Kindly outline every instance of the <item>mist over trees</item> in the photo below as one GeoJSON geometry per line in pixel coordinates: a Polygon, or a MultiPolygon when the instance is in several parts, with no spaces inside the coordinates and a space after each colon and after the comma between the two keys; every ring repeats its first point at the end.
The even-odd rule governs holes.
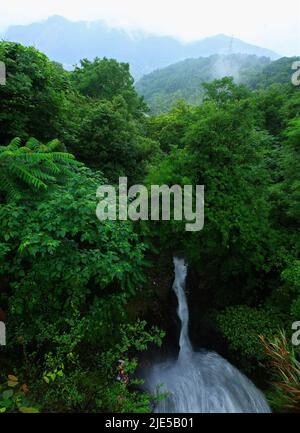
{"type": "MultiPolygon", "coordinates": [[[[267,88],[278,84],[283,85],[289,85],[291,81],[291,65],[298,58],[282,58],[273,62],[267,57],[260,57],[255,55],[241,54],[234,54],[218,55],[216,54],[208,57],[191,58],[158,70],[144,76],[136,82],[136,86],[137,92],[145,98],[145,101],[149,106],[151,114],[157,114],[168,111],[175,106],[178,100],[182,100],[192,105],[198,105],[203,102],[204,92],[203,84],[227,76],[233,77],[236,84],[245,84],[252,89],[267,88]]],[[[275,110],[276,101],[273,101],[270,108],[275,110]]],[[[278,92],[281,98],[285,97],[280,93],[281,88],[279,85],[278,92]]]]}

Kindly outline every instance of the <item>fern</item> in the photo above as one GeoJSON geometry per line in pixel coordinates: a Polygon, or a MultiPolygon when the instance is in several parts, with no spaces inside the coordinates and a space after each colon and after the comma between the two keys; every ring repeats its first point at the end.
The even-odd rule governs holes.
{"type": "Polygon", "coordinates": [[[31,188],[39,190],[46,190],[49,185],[59,181],[65,176],[71,175],[72,171],[72,167],[78,165],[73,155],[65,152],[60,152],[57,150],[60,146],[59,140],[53,140],[44,145],[34,138],[30,138],[22,147],[21,139],[17,137],[12,140],[7,146],[0,146],[0,192],[5,195],[8,200],[19,198],[21,191],[25,188],[31,188]]]}

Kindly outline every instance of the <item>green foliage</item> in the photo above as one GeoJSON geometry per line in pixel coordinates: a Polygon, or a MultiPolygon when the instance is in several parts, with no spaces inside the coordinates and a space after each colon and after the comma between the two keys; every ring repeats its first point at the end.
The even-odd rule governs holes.
{"type": "Polygon", "coordinates": [[[300,220],[300,184],[299,180],[300,160],[299,145],[300,147],[300,118],[296,118],[290,122],[285,132],[286,142],[285,150],[283,156],[283,167],[285,176],[285,180],[282,185],[285,196],[287,209],[286,210],[287,216],[295,220],[298,224],[300,220]]]}
{"type": "MultiPolygon", "coordinates": [[[[149,330],[150,332],[146,330],[146,322],[138,320],[135,324],[124,324],[120,329],[120,339],[114,350],[106,352],[102,357],[102,365],[107,367],[108,377],[117,376],[117,371],[112,367],[117,365],[117,360],[121,358],[125,361],[126,374],[130,376],[130,386],[138,386],[144,382],[133,376],[138,364],[137,359],[133,358],[129,359],[127,354],[133,351],[137,353],[146,350],[151,343],[160,346],[165,333],[155,327],[149,330]]],[[[102,399],[106,399],[105,407],[112,412],[149,412],[152,404],[156,399],[163,398],[163,395],[159,393],[155,396],[149,394],[144,392],[136,391],[131,394],[126,386],[123,382],[118,382],[111,386],[108,381],[106,386],[110,388],[108,393],[102,393],[102,399]]]]}
{"type": "Polygon", "coordinates": [[[290,263],[288,267],[284,270],[282,274],[282,278],[284,282],[283,289],[284,293],[288,296],[289,300],[288,306],[290,315],[292,320],[295,321],[299,320],[300,314],[300,261],[298,260],[290,263]]]}
{"type": "Polygon", "coordinates": [[[274,205],[274,222],[280,231],[286,235],[285,243],[289,246],[289,254],[297,258],[299,257],[300,247],[299,231],[298,230],[300,218],[299,193],[299,181],[300,159],[299,153],[300,133],[300,121],[298,116],[294,119],[289,121],[287,127],[282,134],[282,144],[279,150],[278,175],[277,182],[271,187],[272,198],[274,205]]]}
{"type": "MultiPolygon", "coordinates": [[[[112,373],[113,363],[109,366],[103,362],[105,352],[113,353],[115,359],[132,346],[134,351],[145,350],[149,340],[159,344],[162,335],[155,329],[151,335],[144,330],[146,323],[128,324],[125,332],[123,326],[128,321],[125,307],[131,297],[139,291],[143,282],[142,266],[144,246],[135,234],[131,223],[111,222],[99,222],[96,217],[96,190],[104,181],[101,174],[94,173],[84,167],[74,168],[72,175],[67,178],[64,184],[58,184],[48,191],[45,198],[33,197],[27,202],[9,202],[0,206],[1,236],[1,274],[5,276],[4,285],[10,288],[4,301],[8,304],[9,316],[9,326],[12,337],[7,347],[8,353],[13,353],[21,345],[26,356],[23,374],[29,375],[29,380],[34,383],[34,394],[38,401],[42,393],[44,409],[58,411],[95,409],[95,399],[105,402],[103,380],[107,386],[114,381],[112,373]],[[102,370],[98,380],[93,382],[98,370],[102,370]],[[58,368],[65,365],[64,374],[58,368]],[[49,389],[43,390],[49,381],[49,389]]],[[[143,397],[132,396],[133,401],[137,401],[143,397]]],[[[130,392],[126,390],[127,399],[131,399],[130,392]]]]}
{"type": "Polygon", "coordinates": [[[203,85],[206,90],[201,107],[194,108],[181,103],[168,113],[151,118],[148,123],[148,135],[161,143],[165,156],[152,164],[146,180],[147,184],[173,184],[205,184],[205,224],[202,232],[190,234],[185,232],[181,222],[153,224],[150,230],[145,227],[145,234],[156,240],[162,252],[164,247],[185,252],[190,264],[198,270],[201,279],[210,292],[209,314],[215,319],[222,334],[226,339],[231,358],[246,372],[267,377],[266,371],[262,368],[267,359],[257,337],[262,334],[271,339],[276,334],[279,326],[290,328],[292,322],[299,319],[300,309],[298,264],[299,258],[299,232],[298,228],[299,186],[298,147],[299,143],[298,118],[299,101],[297,92],[285,85],[276,85],[254,92],[241,85],[237,85],[228,77],[203,85]]]}
{"type": "Polygon", "coordinates": [[[258,71],[258,73],[252,74],[248,74],[247,81],[251,88],[263,87],[267,88],[273,84],[282,84],[284,85],[289,84],[292,88],[291,78],[292,72],[292,63],[300,59],[297,57],[283,57],[266,65],[265,66],[262,71],[258,71]]]}
{"type": "Polygon", "coordinates": [[[211,83],[204,83],[203,87],[205,90],[205,94],[204,101],[214,101],[218,106],[227,105],[235,101],[239,101],[248,98],[250,98],[251,94],[250,90],[246,86],[242,85],[236,85],[234,82],[232,77],[225,77],[219,80],[215,80],[211,83]]]}
{"type": "Polygon", "coordinates": [[[165,152],[169,152],[172,146],[184,147],[182,142],[187,123],[193,119],[193,111],[188,105],[182,102],[178,102],[172,111],[158,116],[153,116],[148,119],[147,126],[147,131],[148,135],[159,142],[161,149],[165,152]]]}
{"type": "Polygon", "coordinates": [[[257,368],[257,363],[265,360],[264,352],[257,335],[263,335],[270,339],[276,332],[279,326],[277,313],[266,309],[259,309],[251,308],[245,305],[241,305],[228,308],[217,315],[217,322],[223,334],[226,338],[229,344],[229,348],[245,369],[251,372],[257,368]]]}
{"type": "MultiPolygon", "coordinates": [[[[133,272],[134,267],[141,265],[143,245],[138,243],[138,238],[133,232],[130,223],[99,222],[96,217],[96,189],[103,181],[100,175],[95,176],[85,169],[79,169],[77,174],[70,178],[66,184],[58,186],[48,193],[47,202],[39,201],[28,204],[18,204],[10,203],[1,207],[1,233],[5,234],[1,240],[8,249],[7,254],[14,252],[14,259],[8,266],[3,263],[2,272],[13,273],[15,293],[11,306],[13,313],[21,317],[34,312],[33,321],[40,315],[41,324],[37,319],[34,325],[43,330],[56,321],[64,323],[86,302],[88,297],[93,299],[100,287],[104,290],[110,284],[118,283],[121,289],[129,286],[133,291],[140,280],[141,276],[139,272],[133,272]],[[27,271],[25,276],[22,271],[25,263],[27,271]],[[22,224],[26,214],[26,226],[22,224]],[[27,298],[26,293],[31,296],[27,298]],[[65,310],[66,314],[61,313],[65,310]]],[[[108,300],[114,292],[108,293],[108,300]]]]}
{"type": "Polygon", "coordinates": [[[28,389],[26,384],[21,385],[17,377],[13,375],[8,375],[7,381],[0,383],[0,413],[17,413],[15,412],[24,413],[37,413],[40,411],[35,407],[31,407],[27,397],[28,389]]]}
{"type": "Polygon", "coordinates": [[[7,74],[7,81],[5,86],[0,86],[0,144],[5,145],[17,136],[26,141],[31,135],[42,141],[48,141],[57,136],[65,117],[66,101],[67,95],[70,91],[68,75],[59,64],[51,62],[46,56],[32,47],[25,47],[17,43],[5,42],[0,42],[0,61],[5,62],[7,74]]]}
{"type": "Polygon", "coordinates": [[[36,139],[31,138],[22,146],[20,138],[15,138],[6,146],[0,146],[0,192],[5,194],[10,199],[20,198],[21,194],[21,190],[27,187],[32,187],[36,189],[47,189],[48,185],[53,183],[65,176],[70,175],[71,171],[70,169],[72,165],[76,164],[73,155],[59,151],[60,143],[58,140],[53,140],[45,145],[40,143],[36,139]]]}
{"type": "Polygon", "coordinates": [[[300,261],[297,260],[292,263],[288,268],[283,271],[282,276],[284,280],[290,287],[292,289],[295,291],[300,291],[300,261]]]}
{"type": "Polygon", "coordinates": [[[127,105],[122,96],[117,96],[109,100],[98,101],[88,105],[82,114],[80,125],[76,136],[73,142],[68,146],[70,150],[74,152],[78,159],[84,162],[90,167],[101,170],[109,180],[117,181],[119,176],[126,176],[130,179],[140,179],[143,175],[145,171],[147,161],[151,159],[158,151],[158,144],[144,135],[141,126],[130,113],[127,105]]]}
{"type": "MultiPolygon", "coordinates": [[[[275,340],[279,326],[290,330],[291,323],[300,318],[300,248],[299,227],[300,217],[299,194],[300,92],[290,82],[292,58],[274,62],[253,56],[213,56],[207,59],[188,60],[152,74],[140,81],[137,87],[151,103],[152,112],[171,111],[151,117],[146,115],[147,108],[135,89],[128,65],[107,59],[84,60],[73,72],[68,72],[32,47],[26,48],[16,43],[0,42],[0,58],[7,66],[7,85],[0,88],[0,308],[6,312],[9,335],[5,358],[0,359],[0,367],[6,377],[13,370],[19,379],[11,375],[0,387],[0,412],[47,412],[148,412],[157,399],[165,398],[162,393],[155,396],[141,391],[142,383],[137,374],[140,353],[161,344],[164,334],[157,326],[157,318],[151,315],[149,325],[145,320],[146,312],[156,305],[146,283],[145,258],[155,252],[170,256],[170,251],[183,251],[190,265],[199,274],[199,286],[209,297],[204,313],[214,319],[227,344],[229,356],[245,371],[268,380],[268,358],[275,360],[271,373],[278,383],[273,395],[275,408],[282,411],[291,406],[299,392],[298,355],[291,351],[282,335],[275,340]],[[101,185],[114,182],[122,175],[129,177],[129,183],[205,186],[205,226],[201,232],[185,232],[185,221],[166,221],[140,224],[127,221],[99,221],[96,216],[96,190],[101,185]],[[117,381],[117,359],[123,359],[129,384],[117,381]],[[259,341],[258,335],[264,335],[265,351],[259,341]],[[139,303],[148,304],[141,311],[135,306],[139,303]],[[183,99],[200,106],[191,106],[178,99],[183,99]]],[[[163,305],[159,305],[158,317],[164,313],[163,305]]]]}
{"type": "Polygon", "coordinates": [[[80,67],[76,67],[76,68],[72,75],[72,79],[76,87],[81,94],[100,100],[111,100],[116,96],[122,96],[126,102],[130,113],[134,115],[137,115],[147,108],[145,105],[142,98],[138,97],[133,86],[134,81],[129,70],[129,64],[125,63],[118,63],[117,60],[104,58],[103,59],[95,58],[93,62],[86,59],[81,60],[80,67]]]}
{"type": "Polygon", "coordinates": [[[184,248],[191,262],[196,263],[198,268],[205,270],[212,275],[216,275],[214,269],[218,269],[217,280],[213,285],[216,298],[218,303],[227,302],[238,295],[238,302],[243,302],[246,298],[257,301],[260,282],[255,280],[259,273],[269,272],[272,266],[271,261],[278,262],[276,251],[277,236],[270,225],[269,216],[271,208],[268,202],[268,186],[271,180],[267,164],[269,154],[272,150],[273,138],[264,131],[257,130],[257,121],[256,106],[244,86],[235,86],[231,79],[224,79],[207,86],[207,102],[198,108],[172,111],[169,115],[154,119],[154,138],[166,137],[165,146],[172,149],[164,158],[151,167],[146,184],[180,184],[205,185],[205,225],[203,231],[191,234],[185,233],[183,224],[175,222],[160,224],[158,229],[163,242],[174,247],[184,248]],[[235,277],[238,282],[244,281],[243,292],[236,294],[235,277]],[[172,147],[173,142],[180,148],[172,147]],[[222,286],[227,293],[222,293],[222,286]],[[231,292],[229,284],[233,287],[231,292]]]}
{"type": "Polygon", "coordinates": [[[43,380],[48,384],[55,382],[58,378],[60,378],[64,376],[63,369],[64,371],[64,364],[62,364],[58,367],[60,368],[56,368],[52,371],[48,371],[44,372],[43,379],[43,380]]]}
{"type": "MultiPolygon", "coordinates": [[[[7,84],[0,87],[0,144],[6,145],[17,136],[23,141],[33,136],[44,143],[56,136],[62,144],[60,150],[67,149],[91,168],[102,170],[108,178],[116,180],[120,174],[140,180],[144,174],[148,162],[158,150],[158,144],[145,137],[144,126],[146,120],[144,112],[148,110],[141,97],[136,94],[128,64],[106,59],[95,59],[92,63],[84,59],[74,72],[67,73],[61,65],[50,61],[46,56],[32,47],[26,48],[19,44],[7,42],[0,42],[0,60],[6,64],[7,74],[7,84]]],[[[29,182],[28,173],[23,173],[29,182]]]]}
{"type": "MultiPolygon", "coordinates": [[[[0,60],[5,62],[7,69],[7,85],[0,88],[0,138],[3,145],[0,149],[0,224],[1,228],[0,251],[0,302],[8,313],[11,338],[7,347],[7,360],[0,367],[9,370],[12,361],[22,376],[30,382],[34,399],[41,402],[43,411],[102,411],[114,407],[108,398],[118,390],[120,396],[120,409],[148,410],[150,396],[127,388],[120,390],[119,383],[115,383],[115,366],[106,364],[107,357],[111,356],[111,362],[127,354],[119,353],[127,347],[132,357],[149,345],[161,343],[162,333],[155,328],[146,332],[146,322],[132,322],[127,314],[127,304],[133,296],[142,296],[144,255],[145,246],[129,222],[98,222],[96,215],[96,190],[102,184],[108,182],[102,173],[114,181],[122,174],[132,179],[142,178],[148,163],[159,151],[159,144],[145,135],[145,105],[134,89],[128,65],[105,59],[92,62],[85,60],[70,74],[33,48],[26,48],[18,44],[0,42],[0,60]],[[93,168],[103,172],[92,171],[84,166],[82,161],[93,168]],[[49,140],[54,136],[59,138],[42,145],[49,140]]],[[[132,366],[132,373],[137,364],[136,360],[132,366]]]]}
{"type": "Polygon", "coordinates": [[[265,57],[258,57],[254,55],[239,54],[225,55],[220,55],[216,54],[209,57],[201,57],[197,59],[190,58],[185,60],[158,70],[144,76],[137,82],[136,87],[139,94],[144,96],[146,101],[150,108],[152,114],[156,114],[167,112],[173,108],[180,99],[192,105],[198,105],[202,103],[204,94],[203,84],[227,76],[232,76],[237,83],[248,81],[250,76],[255,75],[271,62],[265,57]]]}
{"type": "MultiPolygon", "coordinates": [[[[154,399],[164,397],[161,395],[153,396],[137,388],[143,382],[134,375],[138,363],[137,358],[128,358],[128,353],[137,353],[148,348],[149,344],[160,344],[164,333],[154,328],[146,330],[146,322],[138,320],[135,324],[121,324],[118,341],[110,341],[110,348],[106,350],[102,346],[102,350],[97,346],[85,356],[79,349],[69,347],[64,353],[48,353],[45,359],[45,367],[48,371],[43,373],[43,382],[35,386],[36,397],[43,400],[43,409],[62,412],[74,411],[79,412],[148,412],[154,399]],[[117,361],[120,357],[125,360],[126,372],[130,379],[129,386],[116,380],[118,372],[117,367],[117,361]],[[63,355],[66,365],[60,363],[63,355]]],[[[58,341],[59,347],[62,343],[58,341]]],[[[87,345],[85,349],[91,347],[87,345]]]]}
{"type": "Polygon", "coordinates": [[[274,84],[269,87],[261,89],[258,94],[257,99],[257,106],[263,118],[262,123],[262,127],[269,131],[272,134],[276,136],[280,134],[286,126],[287,119],[286,110],[287,97],[288,93],[286,87],[278,84],[274,84]]]}

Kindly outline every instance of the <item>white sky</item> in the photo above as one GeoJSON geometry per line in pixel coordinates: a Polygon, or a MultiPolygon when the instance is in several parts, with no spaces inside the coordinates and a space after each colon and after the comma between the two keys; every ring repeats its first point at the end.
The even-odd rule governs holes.
{"type": "Polygon", "coordinates": [[[104,19],[110,24],[129,29],[142,29],[152,33],[172,35],[185,40],[193,40],[222,33],[240,38],[247,42],[271,49],[283,55],[295,55],[300,54],[300,0],[155,0],[42,0],[0,0],[0,30],[3,31],[7,26],[15,24],[25,24],[46,18],[52,15],[60,15],[73,20],[90,20],[104,19]]]}

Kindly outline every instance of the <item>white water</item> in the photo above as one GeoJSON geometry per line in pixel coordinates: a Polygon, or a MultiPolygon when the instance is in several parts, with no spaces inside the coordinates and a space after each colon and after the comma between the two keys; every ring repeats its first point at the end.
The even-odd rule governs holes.
{"type": "Polygon", "coordinates": [[[188,327],[189,313],[184,288],[187,271],[187,267],[183,259],[174,258],[175,272],[175,279],[173,287],[178,299],[178,315],[181,321],[180,348],[178,359],[154,365],[146,381],[154,392],[156,385],[165,384],[158,392],[168,392],[169,396],[156,406],[155,412],[160,413],[239,413],[243,412],[254,413],[262,413],[271,412],[263,395],[250,380],[223,358],[214,352],[194,352],[188,334],[188,327]]]}

